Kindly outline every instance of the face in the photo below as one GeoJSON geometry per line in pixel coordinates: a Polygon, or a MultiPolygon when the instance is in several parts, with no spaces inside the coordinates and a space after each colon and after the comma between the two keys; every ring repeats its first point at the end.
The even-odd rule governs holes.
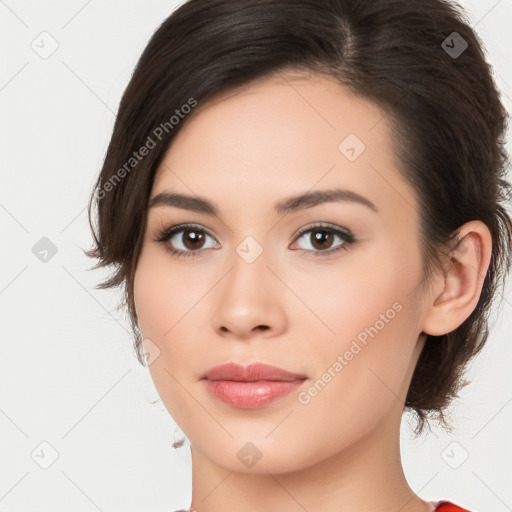
{"type": "Polygon", "coordinates": [[[280,473],[304,468],[351,449],[399,424],[408,385],[422,345],[421,322],[425,310],[420,286],[423,279],[416,197],[398,172],[386,118],[378,106],[356,97],[332,79],[316,76],[283,78],[274,76],[221,96],[193,111],[167,153],[155,179],[150,198],[160,197],[149,210],[144,242],[135,276],[134,291],[136,309],[153,380],[164,405],[191,442],[193,450],[220,466],[236,471],[280,473]],[[279,367],[300,377],[289,383],[236,384],[202,379],[209,368],[231,362],[241,365],[260,363],[279,367]],[[216,212],[194,211],[192,202],[165,200],[166,192],[208,201],[216,212]],[[317,195],[301,201],[290,198],[327,191],[340,191],[324,198],[317,195]],[[247,463],[246,455],[256,455],[256,464],[247,463]],[[174,232],[161,235],[175,226],[174,232]]]}

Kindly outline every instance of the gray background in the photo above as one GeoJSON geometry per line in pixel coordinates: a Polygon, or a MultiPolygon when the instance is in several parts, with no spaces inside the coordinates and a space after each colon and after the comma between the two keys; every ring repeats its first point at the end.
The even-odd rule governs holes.
{"type": "MultiPolygon", "coordinates": [[[[135,64],[151,34],[179,3],[168,1],[0,1],[1,62],[0,71],[0,101],[2,112],[0,215],[2,234],[0,293],[2,327],[0,369],[0,510],[5,512],[36,511],[167,511],[189,506],[191,494],[189,443],[176,451],[171,445],[181,434],[159,400],[147,369],[140,366],[133,353],[125,313],[115,311],[120,292],[94,290],[106,272],[86,270],[94,263],[83,255],[80,248],[89,248],[91,240],[85,207],[108,143],[120,97],[135,64]],[[48,237],[56,253],[49,252],[45,263],[35,255],[48,237]]],[[[472,381],[451,409],[455,430],[451,436],[437,429],[413,442],[405,415],[401,433],[404,470],[412,488],[425,500],[449,499],[476,512],[504,512],[512,509],[510,424],[512,417],[512,391],[508,374],[511,361],[512,294],[508,287],[487,346],[472,366],[468,376],[472,381]]],[[[485,44],[506,106],[510,111],[512,94],[511,51],[512,0],[462,1],[485,44]]]]}

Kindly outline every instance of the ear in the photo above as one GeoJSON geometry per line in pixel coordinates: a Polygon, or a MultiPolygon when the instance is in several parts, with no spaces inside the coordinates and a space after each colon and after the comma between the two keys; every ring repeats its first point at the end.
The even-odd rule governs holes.
{"type": "Polygon", "coordinates": [[[429,304],[423,322],[422,329],[424,333],[436,336],[444,335],[456,329],[467,319],[474,310],[479,300],[485,277],[490,263],[492,251],[492,239],[489,229],[482,221],[472,221],[463,225],[458,231],[459,244],[446,256],[447,260],[442,271],[438,271],[435,276],[429,297],[429,304]]]}

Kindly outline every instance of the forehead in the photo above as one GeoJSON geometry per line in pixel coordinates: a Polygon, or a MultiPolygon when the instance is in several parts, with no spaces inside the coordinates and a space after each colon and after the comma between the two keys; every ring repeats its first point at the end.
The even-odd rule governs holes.
{"type": "Polygon", "coordinates": [[[303,75],[275,74],[242,87],[219,94],[213,99],[197,106],[189,116],[168,149],[155,178],[152,195],[171,189],[178,192],[233,201],[239,198],[247,206],[260,202],[263,197],[271,197],[275,200],[316,188],[324,189],[334,186],[343,186],[371,196],[376,200],[383,195],[383,179],[399,180],[386,117],[377,105],[355,95],[332,78],[315,75],[303,75]]]}

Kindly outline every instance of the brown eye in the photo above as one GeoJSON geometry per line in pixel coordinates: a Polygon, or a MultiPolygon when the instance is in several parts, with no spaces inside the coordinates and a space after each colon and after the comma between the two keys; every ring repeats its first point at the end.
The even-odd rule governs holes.
{"type": "Polygon", "coordinates": [[[164,247],[174,256],[181,256],[185,257],[198,255],[208,248],[215,248],[219,247],[215,240],[202,228],[191,225],[177,225],[165,230],[159,234],[155,241],[164,244],[164,247]],[[213,243],[205,246],[209,237],[213,243]]]}
{"type": "Polygon", "coordinates": [[[313,236],[309,237],[312,242],[312,246],[319,250],[323,250],[327,248],[332,244],[334,237],[332,234],[325,230],[316,230],[309,233],[313,236]]]}
{"type": "Polygon", "coordinates": [[[299,240],[303,239],[309,242],[309,247],[299,246],[300,249],[304,249],[308,252],[312,252],[315,256],[322,255],[329,255],[339,250],[346,249],[351,244],[355,242],[355,238],[349,230],[332,226],[328,226],[318,225],[301,231],[296,239],[299,240]],[[337,237],[341,242],[331,248],[335,242],[337,237]]]}
{"type": "Polygon", "coordinates": [[[185,229],[187,230],[182,230],[183,235],[181,236],[181,240],[183,244],[186,248],[191,250],[195,250],[199,249],[204,242],[205,238],[204,234],[197,230],[189,229],[185,229]]]}

